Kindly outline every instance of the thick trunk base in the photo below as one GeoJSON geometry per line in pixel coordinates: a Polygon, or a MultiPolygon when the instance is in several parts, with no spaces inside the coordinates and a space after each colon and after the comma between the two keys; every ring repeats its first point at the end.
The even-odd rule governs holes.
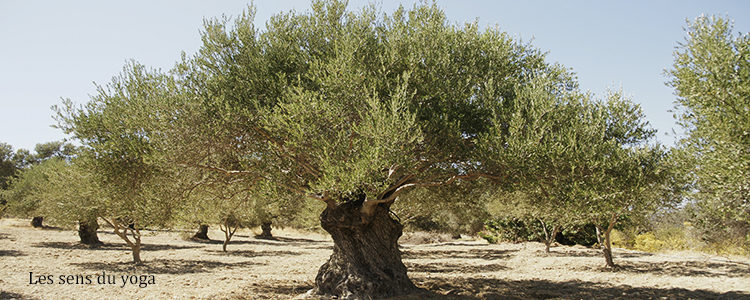
{"type": "Polygon", "coordinates": [[[618,267],[614,263],[611,249],[605,248],[602,249],[604,255],[606,264],[605,266],[608,268],[614,268],[618,267]]]}
{"type": "Polygon", "coordinates": [[[79,226],[78,233],[81,243],[94,247],[97,247],[103,244],[98,238],[97,231],[99,227],[98,223],[94,220],[86,222],[82,221],[79,221],[79,226]]]}
{"type": "Polygon", "coordinates": [[[137,246],[132,248],[133,263],[137,265],[143,265],[143,263],[140,257],[140,245],[137,246]]]}
{"type": "Polygon", "coordinates": [[[202,240],[209,240],[208,234],[207,236],[209,226],[207,225],[200,225],[199,229],[192,237],[193,239],[202,240]]]}
{"type": "Polygon", "coordinates": [[[43,221],[44,217],[38,216],[37,217],[33,217],[31,222],[31,226],[35,228],[43,228],[43,221]]]}
{"type": "Polygon", "coordinates": [[[402,225],[391,218],[387,208],[377,207],[369,221],[363,222],[360,211],[362,201],[353,201],[326,208],[320,217],[322,227],[331,234],[334,242],[333,253],[329,259],[319,270],[312,293],[327,297],[343,299],[361,299],[382,298],[408,294],[418,290],[407,275],[407,270],[401,259],[401,254],[397,242],[402,233],[402,225]]]}
{"type": "Polygon", "coordinates": [[[274,239],[273,235],[271,234],[272,226],[271,228],[271,223],[262,223],[260,227],[261,227],[262,232],[261,234],[257,236],[257,238],[262,239],[274,239]]]}

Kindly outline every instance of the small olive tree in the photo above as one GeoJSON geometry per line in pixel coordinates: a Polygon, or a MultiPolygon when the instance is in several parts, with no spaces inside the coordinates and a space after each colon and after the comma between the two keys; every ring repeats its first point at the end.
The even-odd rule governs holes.
{"type": "Polygon", "coordinates": [[[91,173],[103,195],[97,198],[100,218],[113,228],[115,233],[132,249],[133,262],[138,264],[142,262],[140,257],[142,228],[154,226],[165,226],[171,221],[175,208],[179,206],[180,198],[174,191],[177,175],[173,168],[163,164],[165,152],[160,150],[163,146],[157,125],[169,121],[173,116],[170,104],[176,97],[171,78],[156,71],[150,72],[137,63],[129,63],[121,73],[105,86],[98,86],[98,91],[86,105],[77,107],[69,100],[64,101],[62,106],[56,108],[59,127],[79,140],[83,146],[81,166],[91,173]]]}
{"type": "Polygon", "coordinates": [[[671,174],[665,151],[658,145],[648,144],[656,132],[650,129],[639,106],[624,98],[621,92],[616,92],[609,95],[606,101],[602,102],[597,110],[601,117],[598,124],[601,142],[590,145],[591,156],[586,160],[590,167],[583,170],[588,174],[579,183],[581,188],[576,189],[574,205],[572,211],[585,217],[596,226],[597,234],[607,267],[614,267],[610,234],[620,219],[627,218],[640,218],[662,206],[670,204],[676,198],[667,196],[669,178],[671,174]]]}

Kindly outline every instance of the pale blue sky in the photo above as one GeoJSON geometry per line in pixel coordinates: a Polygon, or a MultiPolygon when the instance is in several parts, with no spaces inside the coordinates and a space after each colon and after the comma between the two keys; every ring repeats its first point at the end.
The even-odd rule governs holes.
{"type": "MultiPolygon", "coordinates": [[[[249,1],[48,1],[0,0],[0,140],[19,148],[33,149],[35,144],[65,138],[62,132],[49,126],[54,123],[50,106],[59,103],[62,96],[83,104],[95,90],[93,82],[104,83],[120,71],[126,59],[134,59],[148,66],[169,69],[179,57],[181,52],[193,53],[200,45],[199,32],[204,17],[239,14],[249,1]]],[[[684,37],[685,20],[704,14],[727,16],[735,20],[735,30],[744,33],[750,31],[750,2],[746,1],[438,1],[451,20],[460,23],[478,20],[482,26],[498,26],[503,30],[549,53],[549,60],[559,62],[575,71],[583,89],[602,95],[608,87],[623,88],[634,100],[642,105],[651,124],[659,130],[658,139],[666,144],[673,144],[672,128],[676,128],[670,110],[675,99],[670,88],[664,85],[666,78],[662,72],[671,65],[674,48],[684,37]]],[[[257,1],[256,24],[261,25],[275,12],[292,9],[299,11],[308,9],[309,1],[257,1]]],[[[401,3],[409,7],[413,1],[376,1],[388,13],[401,3]]],[[[369,1],[350,1],[350,9],[361,7],[369,1]]]]}

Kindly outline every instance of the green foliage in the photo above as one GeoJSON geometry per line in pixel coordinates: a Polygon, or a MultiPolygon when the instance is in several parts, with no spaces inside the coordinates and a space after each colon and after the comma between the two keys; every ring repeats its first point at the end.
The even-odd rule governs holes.
{"type": "Polygon", "coordinates": [[[575,245],[592,246],[597,244],[596,229],[594,224],[589,223],[587,224],[582,224],[570,226],[564,228],[561,233],[563,238],[559,243],[566,245],[575,245]]]}
{"type": "Polygon", "coordinates": [[[14,162],[14,155],[13,151],[12,146],[6,143],[0,143],[0,190],[4,190],[7,189],[14,175],[16,174],[17,168],[16,164],[14,162]]]}
{"type": "Polygon", "coordinates": [[[178,180],[177,175],[170,166],[161,164],[166,153],[159,150],[164,142],[158,132],[159,126],[172,118],[170,106],[175,96],[172,82],[169,77],[155,71],[150,71],[135,63],[130,63],[107,86],[98,86],[98,91],[84,107],[75,107],[71,101],[65,101],[62,106],[56,108],[59,127],[79,139],[84,146],[78,164],[92,174],[97,186],[102,189],[99,206],[103,208],[99,216],[111,223],[118,222],[140,226],[167,226],[178,202],[173,190],[178,180]]]}
{"type": "MultiPolygon", "coordinates": [[[[487,220],[484,228],[478,235],[491,243],[506,242],[512,242],[514,243],[532,241],[541,241],[545,236],[544,230],[541,223],[537,220],[527,220],[511,217],[503,217],[487,220]]],[[[571,225],[563,228],[556,240],[560,243],[566,245],[576,245],[591,246],[596,243],[596,234],[593,224],[586,224],[584,225],[571,225]]]]}
{"type": "Polygon", "coordinates": [[[41,215],[42,200],[39,195],[43,190],[49,186],[49,174],[64,167],[65,161],[59,158],[53,158],[32,166],[22,171],[18,177],[13,179],[8,189],[2,192],[7,200],[7,212],[12,215],[20,217],[31,217],[41,215]]]}
{"type": "MultiPolygon", "coordinates": [[[[731,21],[722,18],[703,16],[688,24],[686,41],[680,44],[676,52],[674,66],[667,72],[670,77],[669,85],[675,88],[677,96],[675,116],[687,135],[680,142],[682,169],[692,184],[687,197],[694,202],[695,224],[704,231],[703,238],[711,242],[718,242],[724,239],[737,241],[750,240],[750,104],[747,100],[750,96],[750,34],[734,35],[731,21]]],[[[750,244],[745,244],[746,248],[750,249],[750,244]]]]}
{"type": "MultiPolygon", "coordinates": [[[[315,1],[311,12],[278,14],[269,20],[265,32],[254,29],[252,9],[234,20],[210,20],[203,31],[203,45],[197,54],[185,58],[176,70],[176,74],[194,97],[198,115],[221,127],[215,136],[228,136],[219,141],[227,155],[238,158],[238,164],[224,169],[260,173],[278,180],[280,185],[303,194],[321,195],[344,201],[347,195],[364,193],[369,200],[379,201],[417,186],[429,186],[454,176],[481,173],[501,177],[503,158],[516,156],[512,153],[504,153],[492,163],[476,163],[499,154],[480,145],[483,139],[493,139],[502,133],[502,139],[513,139],[514,135],[492,129],[505,123],[528,100],[519,93],[533,82],[542,81],[554,90],[538,89],[527,97],[556,97],[551,93],[569,88],[575,83],[559,68],[549,66],[540,51],[514,41],[496,30],[479,31],[476,23],[460,27],[447,23],[444,13],[434,5],[420,5],[411,10],[401,9],[381,17],[370,7],[356,13],[345,12],[345,3],[331,1],[315,1]]],[[[199,134],[183,140],[207,140],[199,134]]]]}
{"type": "Polygon", "coordinates": [[[403,201],[395,202],[391,209],[408,230],[415,230],[432,232],[449,233],[453,235],[460,234],[468,234],[472,235],[482,230],[484,221],[489,217],[486,208],[485,200],[482,195],[490,184],[483,180],[468,182],[462,182],[454,186],[442,186],[427,188],[421,188],[413,191],[403,197],[403,201]]]}
{"type": "Polygon", "coordinates": [[[56,157],[68,160],[72,159],[76,153],[76,147],[71,144],[67,143],[63,141],[55,141],[51,142],[36,144],[34,151],[35,151],[35,154],[29,158],[25,159],[31,163],[38,163],[45,160],[56,157]]]}
{"type": "Polygon", "coordinates": [[[525,222],[519,219],[510,217],[511,218],[499,218],[486,221],[484,230],[479,235],[490,243],[507,242],[516,243],[530,241],[538,241],[544,237],[544,233],[539,222],[525,222]]]}

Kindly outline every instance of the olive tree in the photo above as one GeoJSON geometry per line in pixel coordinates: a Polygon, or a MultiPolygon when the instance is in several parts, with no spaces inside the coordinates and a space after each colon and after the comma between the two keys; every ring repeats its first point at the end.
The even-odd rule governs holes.
{"type": "Polygon", "coordinates": [[[711,241],[718,241],[730,239],[743,243],[750,250],[750,178],[750,101],[750,34],[734,34],[732,22],[724,18],[701,16],[688,24],[686,31],[686,40],[679,44],[674,54],[674,64],[667,72],[670,80],[667,84],[674,88],[677,96],[675,116],[685,133],[679,144],[683,172],[688,175],[693,184],[688,197],[696,204],[696,223],[706,231],[704,237],[711,241]]]}
{"type": "Polygon", "coordinates": [[[14,153],[9,145],[5,144],[0,145],[0,180],[0,189],[13,189],[4,193],[7,199],[1,197],[3,202],[11,201],[10,208],[15,214],[32,217],[31,223],[33,227],[40,228],[44,227],[44,214],[33,214],[39,206],[39,201],[33,193],[36,189],[44,188],[47,179],[41,170],[59,166],[59,164],[55,162],[31,172],[29,176],[21,176],[22,173],[49,160],[60,159],[68,161],[74,156],[76,151],[75,146],[64,141],[55,141],[36,144],[34,154],[25,149],[20,149],[14,153]],[[14,187],[9,186],[13,179],[17,182],[14,187]]]}
{"type": "Polygon", "coordinates": [[[77,223],[80,242],[93,247],[97,247],[102,244],[98,237],[97,231],[100,227],[97,220],[103,210],[100,206],[102,194],[94,175],[81,166],[81,158],[75,158],[69,162],[61,159],[52,159],[42,163],[41,165],[50,165],[42,170],[46,180],[32,195],[40,201],[38,211],[54,224],[64,224],[77,223]]]}
{"type": "Polygon", "coordinates": [[[593,123],[596,132],[593,144],[588,142],[586,165],[580,170],[585,174],[577,184],[574,195],[575,201],[571,203],[572,211],[586,218],[596,226],[598,240],[604,256],[607,267],[615,267],[612,255],[610,234],[618,222],[625,218],[637,218],[642,217],[662,206],[671,204],[676,198],[668,196],[671,189],[668,184],[671,172],[664,149],[658,145],[649,144],[656,132],[649,127],[639,106],[633,103],[620,92],[612,92],[594,111],[600,121],[593,123]]]}
{"type": "Polygon", "coordinates": [[[89,102],[82,106],[76,106],[69,100],[64,101],[62,106],[56,107],[59,127],[79,140],[82,145],[83,167],[92,174],[103,195],[97,198],[98,216],[114,229],[115,234],[131,248],[134,263],[141,264],[140,256],[142,229],[148,226],[166,226],[172,218],[173,212],[180,202],[173,190],[176,180],[174,169],[162,163],[165,153],[156,124],[163,124],[172,118],[170,104],[177,96],[170,77],[155,71],[150,71],[136,63],[128,63],[120,74],[112,78],[111,82],[104,86],[99,86],[89,102]]]}
{"type": "Polygon", "coordinates": [[[33,227],[43,227],[41,214],[43,214],[41,209],[43,205],[41,200],[39,194],[49,183],[48,177],[49,169],[59,169],[65,163],[62,159],[54,158],[31,166],[21,170],[17,176],[11,180],[10,184],[7,190],[3,191],[4,197],[7,201],[7,210],[11,215],[26,217],[34,217],[31,223],[33,227]]]}
{"type": "Polygon", "coordinates": [[[267,182],[258,181],[248,182],[241,182],[242,178],[234,178],[211,173],[203,173],[202,178],[185,192],[183,203],[179,208],[178,219],[188,223],[194,223],[199,222],[209,224],[218,224],[219,228],[224,234],[223,251],[227,252],[227,246],[237,230],[241,227],[251,227],[270,223],[272,217],[268,214],[276,202],[266,201],[271,197],[273,187],[267,182]]]}
{"type": "Polygon", "coordinates": [[[15,157],[12,146],[6,143],[0,143],[0,190],[4,190],[8,188],[12,179],[16,174],[18,168],[15,162],[15,157]]]}
{"type": "Polygon", "coordinates": [[[512,206],[513,216],[522,220],[526,223],[539,222],[544,235],[540,238],[545,245],[545,252],[549,253],[552,242],[563,227],[585,223],[584,219],[574,212],[576,197],[591,169],[591,158],[597,150],[596,146],[607,142],[601,135],[602,114],[597,111],[598,102],[592,100],[590,95],[577,92],[568,92],[565,97],[554,97],[561,92],[554,92],[544,96],[530,97],[535,102],[523,103],[524,114],[510,122],[509,130],[511,135],[524,136],[523,143],[510,145],[517,148],[514,152],[524,154],[521,160],[516,160],[522,180],[511,189],[517,191],[507,204],[499,204],[504,207],[512,206]]]}
{"type": "Polygon", "coordinates": [[[307,207],[301,197],[313,198],[325,207],[319,217],[322,228],[331,234],[334,242],[333,254],[317,273],[314,289],[315,294],[346,298],[386,297],[410,293],[417,289],[407,275],[398,246],[403,224],[392,217],[391,208],[396,201],[409,201],[410,193],[436,193],[477,180],[506,187],[528,180],[545,180],[535,168],[526,168],[531,148],[536,147],[540,132],[554,129],[546,119],[581,97],[573,76],[563,67],[546,63],[542,52],[495,29],[479,30],[477,23],[453,26],[435,4],[401,8],[390,14],[380,14],[370,6],[359,12],[347,12],[345,2],[315,1],[310,12],[277,14],[267,22],[265,31],[255,30],[253,8],[234,19],[208,20],[202,34],[203,44],[195,55],[185,56],[168,75],[132,64],[80,110],[68,105],[62,111],[63,127],[77,136],[92,154],[92,164],[107,195],[107,214],[136,224],[131,230],[112,217],[106,219],[136,252],[139,247],[127,240],[128,231],[139,241],[138,226],[163,223],[186,198],[169,187],[200,186],[202,176],[181,176],[190,173],[222,175],[229,190],[253,189],[259,182],[272,183],[280,193],[296,193],[298,197],[263,197],[263,208],[283,200],[287,207],[307,207]]]}
{"type": "Polygon", "coordinates": [[[575,86],[572,76],[545,62],[543,54],[529,45],[518,43],[496,29],[480,31],[477,24],[451,25],[435,5],[420,5],[410,10],[400,8],[392,14],[380,16],[371,7],[356,13],[346,12],[344,3],[336,2],[313,2],[312,12],[280,14],[270,18],[263,33],[254,28],[252,10],[236,18],[233,24],[226,20],[209,20],[203,33],[203,45],[196,54],[184,60],[175,71],[193,100],[217,129],[225,149],[236,153],[241,160],[233,167],[202,165],[237,176],[278,178],[279,187],[322,201],[326,206],[320,217],[321,226],[332,235],[334,243],[333,255],[320,269],[316,278],[314,292],[323,295],[345,297],[382,297],[408,293],[416,289],[406,273],[397,242],[403,227],[389,212],[393,202],[420,187],[448,186],[458,182],[480,178],[505,183],[514,181],[519,152],[526,137],[508,134],[509,122],[519,128],[534,122],[522,116],[538,97],[562,97],[575,86]]]}

